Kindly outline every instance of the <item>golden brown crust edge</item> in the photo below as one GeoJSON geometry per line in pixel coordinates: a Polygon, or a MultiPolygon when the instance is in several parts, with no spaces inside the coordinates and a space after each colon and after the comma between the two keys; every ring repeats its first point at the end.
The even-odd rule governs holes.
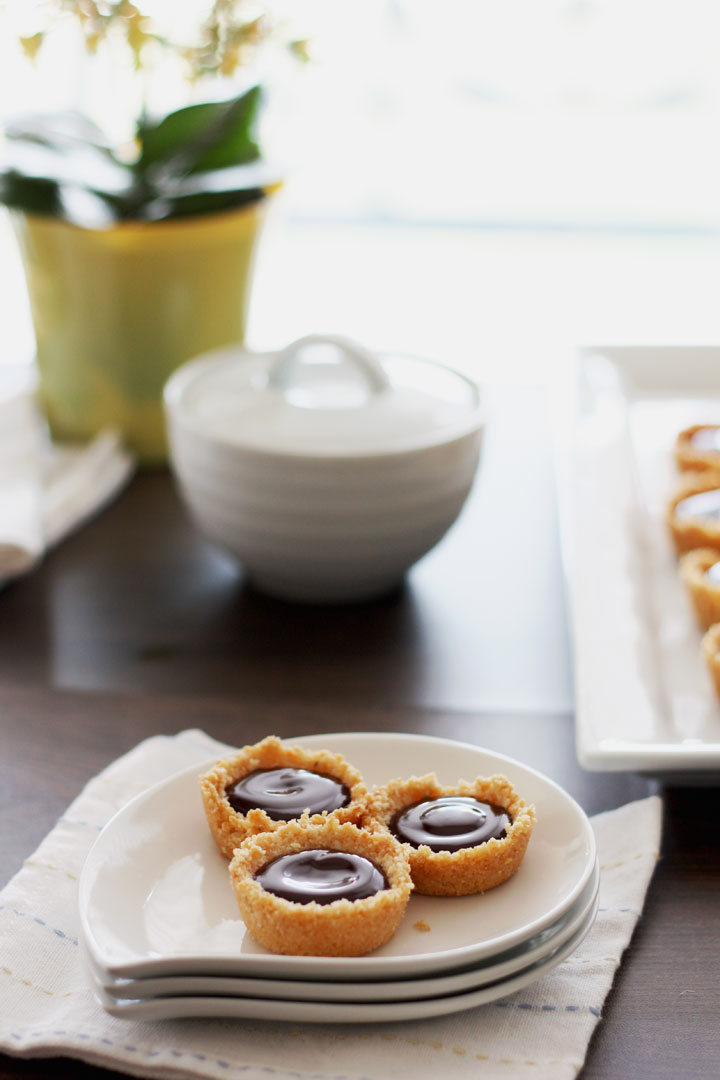
{"type": "Polygon", "coordinates": [[[259,743],[246,746],[230,757],[218,761],[215,766],[200,778],[200,788],[205,812],[211,832],[222,854],[228,859],[232,858],[234,850],[248,837],[259,833],[275,831],[288,823],[273,820],[261,809],[250,810],[246,815],[237,813],[231,806],[225,794],[227,787],[254,770],[286,766],[306,769],[333,776],[349,788],[351,800],[348,805],[332,812],[314,815],[310,820],[321,822],[332,816],[339,821],[361,822],[363,815],[367,791],[361,774],[340,755],[324,750],[314,751],[286,744],[274,736],[268,736],[259,743]]]}
{"type": "Polygon", "coordinates": [[[676,518],[675,507],[682,499],[701,492],[720,488],[720,470],[707,468],[704,472],[687,473],[683,481],[669,502],[666,514],[666,520],[677,555],[681,555],[696,548],[710,548],[720,551],[720,522],[706,521],[690,518],[676,518]]]}
{"type": "Polygon", "coordinates": [[[697,622],[703,630],[707,630],[712,624],[720,622],[720,585],[708,580],[706,575],[709,568],[720,560],[720,552],[711,548],[699,548],[691,551],[682,556],[679,567],[681,579],[689,595],[697,622]]]}
{"type": "Polygon", "coordinates": [[[369,830],[329,817],[319,824],[307,815],[272,832],[247,838],[235,852],[230,865],[230,876],[240,912],[249,932],[257,942],[272,952],[295,955],[358,956],[377,949],[392,937],[403,917],[413,887],[407,858],[401,845],[385,830],[369,830]],[[365,899],[354,901],[343,899],[326,905],[293,903],[266,891],[254,878],[255,873],[274,859],[300,850],[327,849],[362,855],[374,862],[385,874],[389,887],[365,899]]]}
{"type": "Polygon", "coordinates": [[[693,446],[691,441],[694,435],[699,431],[707,429],[719,429],[720,425],[714,424],[696,424],[680,432],[677,437],[675,445],[675,458],[678,468],[682,471],[702,471],[708,469],[720,470],[720,453],[700,450],[693,446]]]}
{"type": "Polygon", "coordinates": [[[720,623],[711,626],[704,635],[701,644],[701,652],[713,684],[716,696],[720,701],[720,623]]]}
{"type": "Polygon", "coordinates": [[[472,797],[501,806],[509,813],[512,823],[504,840],[492,839],[480,845],[455,852],[434,852],[427,846],[414,847],[405,843],[401,845],[406,851],[416,892],[425,895],[457,896],[483,892],[495,887],[510,878],[519,868],[528,845],[535,819],[534,807],[526,805],[505,776],[478,777],[472,782],[461,780],[452,787],[440,786],[434,773],[420,778],[397,779],[374,791],[368,798],[367,822],[376,824],[388,832],[391,819],[406,807],[420,801],[454,794],[472,797]]]}

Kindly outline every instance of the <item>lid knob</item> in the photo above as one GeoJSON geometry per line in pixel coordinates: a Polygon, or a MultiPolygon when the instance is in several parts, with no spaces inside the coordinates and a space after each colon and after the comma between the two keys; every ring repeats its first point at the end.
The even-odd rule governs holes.
{"type": "Polygon", "coordinates": [[[304,351],[308,346],[327,345],[334,346],[343,359],[347,359],[364,381],[370,393],[377,394],[389,389],[391,384],[381,364],[372,352],[357,342],[339,335],[318,333],[303,336],[276,353],[268,374],[268,386],[287,396],[293,384],[304,351]]]}

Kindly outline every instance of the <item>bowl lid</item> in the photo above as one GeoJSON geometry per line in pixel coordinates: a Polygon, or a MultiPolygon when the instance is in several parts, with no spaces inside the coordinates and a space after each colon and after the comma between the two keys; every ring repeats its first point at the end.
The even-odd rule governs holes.
{"type": "Polygon", "coordinates": [[[405,451],[446,441],[480,426],[478,387],[470,379],[438,363],[401,356],[379,356],[360,345],[341,336],[316,334],[303,337],[276,353],[254,353],[235,347],[219,350],[183,366],[169,380],[165,393],[167,407],[187,424],[218,441],[264,451],[317,456],[370,455],[405,451]]]}

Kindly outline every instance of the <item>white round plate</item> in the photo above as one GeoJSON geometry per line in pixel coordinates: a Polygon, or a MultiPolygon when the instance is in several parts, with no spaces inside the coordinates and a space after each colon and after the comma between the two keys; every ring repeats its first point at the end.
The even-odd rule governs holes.
{"type": "Polygon", "coordinates": [[[195,1017],[232,1018],[328,1023],[372,1023],[423,1019],[457,1012],[494,1001],[526,987],[540,978],[576,950],[593,925],[597,907],[597,898],[591,911],[576,934],[548,956],[506,979],[481,988],[461,993],[421,999],[371,1003],[353,1002],[348,1003],[276,1000],[234,997],[175,997],[120,1001],[111,997],[99,986],[94,987],[95,993],[103,1008],[113,1016],[150,1021],[195,1017]]]}
{"type": "Polygon", "coordinates": [[[527,945],[520,945],[491,959],[458,971],[427,978],[419,978],[394,981],[334,982],[200,976],[182,976],[128,980],[114,980],[90,964],[92,978],[114,999],[147,999],[156,997],[201,994],[258,998],[280,998],[288,1000],[343,1001],[411,1000],[454,993],[487,985],[508,977],[553,952],[576,934],[596,905],[600,878],[597,864],[592,876],[578,901],[558,923],[530,939],[527,945]]]}
{"type": "Polygon", "coordinates": [[[382,784],[393,778],[435,772],[443,785],[479,775],[506,774],[526,802],[536,805],[537,821],[524,861],[515,877],[487,893],[455,898],[412,896],[402,924],[392,940],[371,955],[353,958],[285,956],[267,953],[245,931],[230,885],[226,862],[216,850],[203,814],[198,785],[202,767],[186,770],[135,799],[110,821],[91,850],[81,876],[79,895],[82,932],[94,964],[114,977],[135,978],[176,975],[255,976],[273,978],[354,981],[415,977],[477,963],[525,942],[560,919],[579,898],[595,866],[595,840],[588,819],[576,802],[552,781],[517,761],[467,744],[418,735],[353,733],[298,737],[290,741],[343,754],[361,771],[368,785],[382,784]],[[420,920],[430,926],[429,933],[416,930],[420,920]]]}

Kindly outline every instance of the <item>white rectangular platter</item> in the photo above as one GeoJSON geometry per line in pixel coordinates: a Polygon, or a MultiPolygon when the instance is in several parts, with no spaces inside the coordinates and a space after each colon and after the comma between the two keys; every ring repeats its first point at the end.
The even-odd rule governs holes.
{"type": "Polygon", "coordinates": [[[579,761],[588,769],[637,771],[661,776],[669,783],[720,783],[720,709],[700,655],[701,636],[682,585],[664,517],[667,502],[679,481],[672,453],[677,432],[694,423],[720,423],[720,347],[584,347],[576,356],[572,376],[556,399],[555,436],[561,535],[575,660],[576,738],[579,761]]]}

